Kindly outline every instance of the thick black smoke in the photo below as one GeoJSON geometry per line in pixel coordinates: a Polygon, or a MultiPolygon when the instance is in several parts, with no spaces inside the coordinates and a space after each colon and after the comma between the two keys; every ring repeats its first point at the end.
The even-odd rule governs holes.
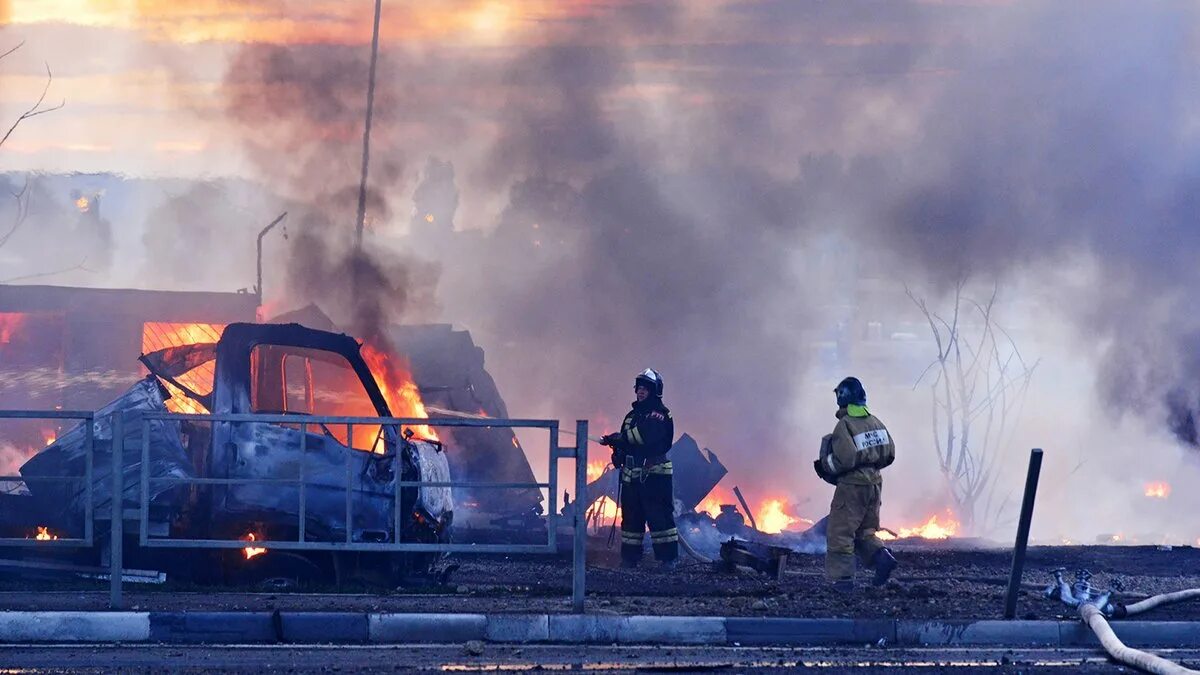
{"type": "MultiPolygon", "coordinates": [[[[1186,414],[1200,403],[1189,336],[1200,330],[1187,291],[1197,283],[1199,164],[1197,160],[1197,10],[1192,3],[1068,2],[962,3],[764,0],[702,10],[683,2],[597,4],[578,16],[542,23],[516,47],[387,48],[381,61],[370,212],[378,227],[411,220],[410,253],[436,258],[442,269],[438,298],[447,318],[478,332],[514,410],[560,417],[617,417],[634,373],[648,365],[664,371],[669,399],[684,427],[728,457],[750,456],[761,476],[779,471],[769,460],[796,452],[789,407],[800,390],[818,386],[804,378],[830,297],[813,289],[851,283],[865,269],[887,282],[925,278],[947,289],[965,276],[1000,278],[1088,266],[1090,288],[1057,288],[1062,311],[1080,325],[1081,350],[1093,351],[1104,365],[1100,385],[1110,403],[1166,423],[1169,399],[1186,414]],[[423,248],[426,199],[440,203],[465,233],[450,244],[423,248]],[[840,232],[857,255],[821,268],[828,276],[814,285],[812,236],[840,232]],[[413,208],[414,170],[433,155],[447,160],[429,183],[413,208]]],[[[351,230],[367,52],[365,46],[251,46],[235,58],[226,84],[227,110],[272,186],[315,206],[321,216],[299,241],[292,276],[315,294],[352,276],[340,264],[322,264],[351,230]]],[[[407,262],[407,273],[379,275],[377,308],[415,294],[407,284],[429,282],[407,262]]]]}

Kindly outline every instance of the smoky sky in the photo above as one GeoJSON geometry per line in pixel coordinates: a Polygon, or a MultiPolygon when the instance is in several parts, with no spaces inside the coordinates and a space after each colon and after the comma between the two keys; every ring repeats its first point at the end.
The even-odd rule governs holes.
{"type": "MultiPolygon", "coordinates": [[[[860,275],[950,288],[964,276],[1001,280],[1087,258],[1097,266],[1095,288],[1062,290],[1061,311],[1080,328],[1081,349],[1096,353],[1105,401],[1166,426],[1168,409],[1200,406],[1192,355],[1200,325],[1189,305],[1200,242],[1195,216],[1200,182],[1197,10],[1192,3],[1084,2],[940,3],[777,0],[705,8],[680,1],[602,4],[579,16],[541,23],[521,46],[405,48],[383,42],[368,212],[377,237],[393,223],[411,223],[412,232],[387,264],[370,264],[378,291],[364,312],[411,319],[411,298],[434,298],[446,318],[475,332],[512,408],[564,417],[619,418],[635,373],[648,366],[660,369],[679,424],[746,472],[768,477],[779,468],[762,460],[812,446],[787,425],[814,349],[805,341],[829,302],[806,275],[813,237],[837,232],[857,253],[822,282],[835,287],[860,275]],[[441,166],[438,188],[460,234],[424,229],[411,201],[424,167],[441,166]]],[[[366,46],[249,46],[233,57],[222,90],[224,112],[267,185],[318,212],[293,243],[292,286],[315,298],[351,277],[340,263],[323,262],[352,233],[367,55],[366,46]]]]}

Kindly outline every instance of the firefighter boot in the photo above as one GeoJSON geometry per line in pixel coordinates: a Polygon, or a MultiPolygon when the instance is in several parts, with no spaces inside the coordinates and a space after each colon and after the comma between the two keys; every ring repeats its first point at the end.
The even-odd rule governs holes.
{"type": "Polygon", "coordinates": [[[876,586],[881,586],[885,584],[894,570],[899,564],[889,549],[885,547],[879,549],[876,553],[873,559],[875,573],[872,583],[876,586]]]}

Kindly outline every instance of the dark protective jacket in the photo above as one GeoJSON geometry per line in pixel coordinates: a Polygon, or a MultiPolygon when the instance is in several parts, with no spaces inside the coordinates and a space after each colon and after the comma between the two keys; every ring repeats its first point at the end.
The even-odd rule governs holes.
{"type": "Polygon", "coordinates": [[[864,485],[881,484],[880,469],[888,466],[895,460],[895,446],[890,434],[882,422],[868,412],[865,406],[851,405],[837,411],[838,422],[833,432],[829,443],[823,443],[820,459],[821,469],[836,478],[837,482],[864,485]]]}
{"type": "Polygon", "coordinates": [[[663,404],[660,398],[651,396],[644,401],[633,403],[631,411],[626,415],[619,433],[620,437],[614,445],[614,465],[641,466],[649,459],[657,458],[665,455],[672,445],[674,436],[674,427],[671,412],[663,404]]]}

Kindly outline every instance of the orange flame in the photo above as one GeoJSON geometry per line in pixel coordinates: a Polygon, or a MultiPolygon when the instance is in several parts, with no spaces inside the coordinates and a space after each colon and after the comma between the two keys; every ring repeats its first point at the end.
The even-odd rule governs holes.
{"type": "Polygon", "coordinates": [[[58,536],[50,532],[47,526],[37,526],[37,531],[34,538],[41,541],[58,540],[58,536]]]}
{"type": "Polygon", "coordinates": [[[25,322],[26,315],[22,313],[0,312],[0,344],[7,344],[11,342],[12,338],[20,329],[25,322]]]}
{"type": "MultiPolygon", "coordinates": [[[[192,323],[148,322],[143,325],[142,353],[146,354],[166,348],[201,343],[216,343],[225,329],[224,324],[192,323]]],[[[201,394],[206,394],[212,391],[215,372],[215,362],[207,362],[175,378],[181,384],[201,394]]],[[[166,402],[167,409],[172,412],[190,414],[204,414],[209,412],[198,402],[186,396],[170,382],[162,383],[172,395],[166,402]]]]}
{"type": "MultiPolygon", "coordinates": [[[[258,555],[265,553],[268,549],[257,547],[245,547],[243,551],[245,558],[248,560],[258,555]]],[[[260,541],[254,533],[248,533],[242,540],[253,542],[256,541],[260,541]]]]}
{"type": "Polygon", "coordinates": [[[1171,488],[1170,484],[1165,482],[1146,483],[1144,494],[1147,497],[1151,498],[1164,499],[1170,496],[1171,488]]]}
{"type": "Polygon", "coordinates": [[[56,431],[53,429],[42,429],[41,434],[43,438],[44,444],[47,447],[54,444],[57,439],[56,431]]]}
{"type": "Polygon", "coordinates": [[[587,519],[587,523],[592,524],[598,529],[610,523],[615,519],[619,519],[621,514],[621,510],[615,501],[607,497],[601,497],[597,502],[593,503],[586,514],[587,519]]]}
{"type": "Polygon", "coordinates": [[[74,203],[76,207],[80,213],[85,213],[89,212],[91,207],[90,200],[85,196],[81,196],[76,199],[74,203]]]}
{"type": "MultiPolygon", "coordinates": [[[[948,508],[940,521],[939,514],[933,514],[925,522],[918,526],[910,528],[901,528],[897,530],[898,538],[920,538],[940,540],[949,538],[957,535],[961,525],[948,508]]],[[[897,538],[886,532],[880,531],[875,534],[879,539],[890,540],[897,538]]]]}
{"type": "Polygon", "coordinates": [[[799,523],[806,523],[810,526],[813,522],[788,513],[789,505],[785,499],[768,499],[759,506],[755,518],[758,528],[762,532],[772,534],[782,532],[799,523]]]}
{"type": "MultiPolygon", "coordinates": [[[[362,346],[362,354],[394,417],[407,418],[429,418],[417,386],[413,379],[406,359],[402,359],[368,344],[362,346]]],[[[417,436],[432,440],[439,440],[437,433],[429,425],[418,425],[411,428],[417,436]]]]}
{"type": "Polygon", "coordinates": [[[593,460],[588,462],[587,469],[587,482],[591,483],[600,478],[609,464],[609,460],[605,459],[603,460],[593,460]]]}
{"type": "MultiPolygon", "coordinates": [[[[798,516],[791,512],[791,507],[787,500],[782,498],[773,498],[762,501],[754,510],[754,522],[762,533],[776,534],[797,526],[811,526],[813,521],[798,516]]],[[[698,513],[705,513],[714,519],[720,515],[722,505],[735,505],[739,512],[743,511],[739,501],[733,493],[717,487],[694,509],[698,513]]],[[[750,524],[746,517],[746,525],[750,524]]]]}

